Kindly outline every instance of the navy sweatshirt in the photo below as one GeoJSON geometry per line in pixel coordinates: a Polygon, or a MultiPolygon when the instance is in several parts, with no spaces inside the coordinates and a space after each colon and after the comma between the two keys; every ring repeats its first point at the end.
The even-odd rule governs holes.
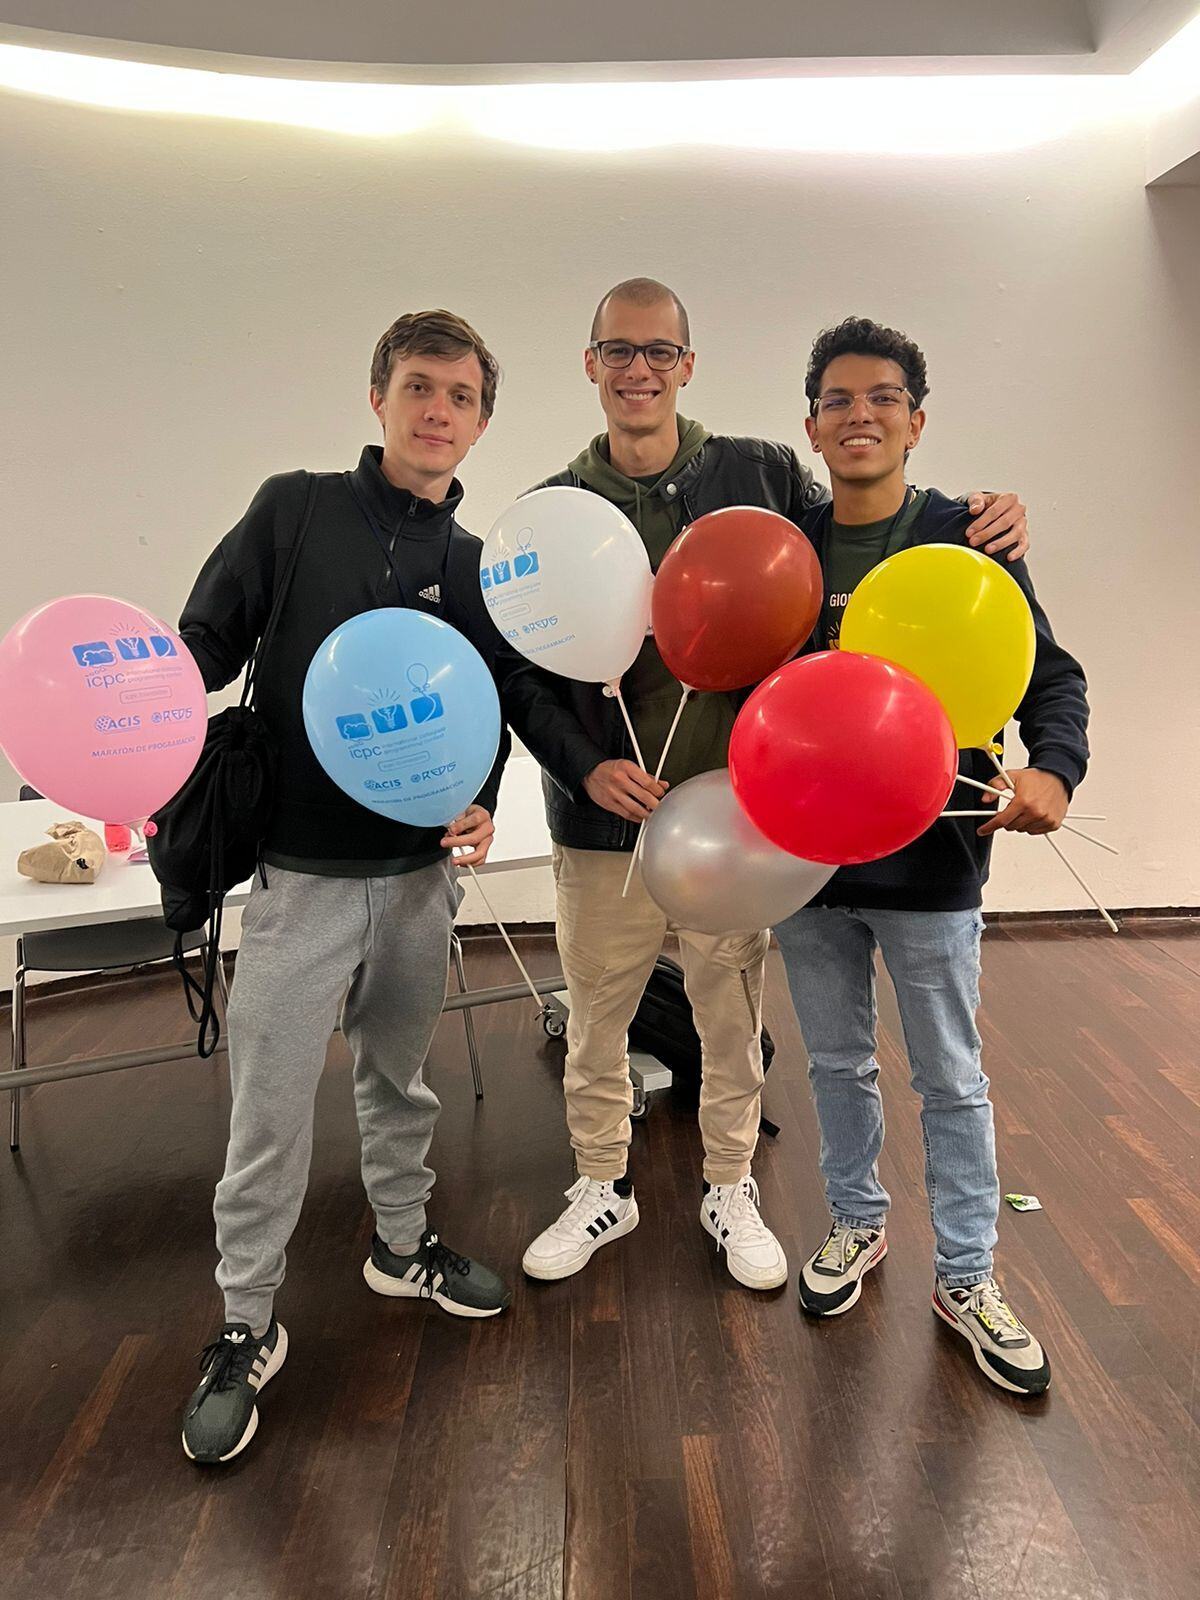
{"type": "MultiPolygon", "coordinates": [[[[813,905],[948,912],[979,907],[988,874],[991,838],[978,838],[983,818],[940,819],[908,847],[878,861],[839,869],[813,905]]],[[[1029,765],[1059,775],[1070,795],[1083,779],[1088,763],[1086,681],[1080,665],[1055,639],[1048,620],[1037,600],[1025,561],[1007,562],[1002,554],[996,559],[1020,586],[1030,604],[1036,631],[1035,663],[1030,684],[1016,712],[1017,725],[1029,756],[1029,765]]],[[[972,518],[962,503],[931,489],[923,514],[912,527],[904,547],[934,543],[967,546],[965,531],[972,518]]],[[[828,502],[806,515],[802,524],[824,566],[833,512],[828,502]]],[[[959,772],[987,784],[996,771],[983,750],[960,750],[959,772]]],[[[984,798],[966,786],[957,786],[947,808],[974,809],[984,798]]],[[[824,650],[828,646],[820,623],[806,651],[824,650]]]]}

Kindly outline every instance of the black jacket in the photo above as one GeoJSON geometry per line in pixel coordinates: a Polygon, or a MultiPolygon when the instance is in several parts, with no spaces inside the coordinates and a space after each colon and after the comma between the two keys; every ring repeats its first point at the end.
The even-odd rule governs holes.
{"type": "MultiPolygon", "coordinates": [[[[907,848],[875,862],[839,869],[813,904],[921,911],[946,911],[979,907],[989,868],[991,838],[978,838],[981,817],[939,820],[907,848]]],[[[1083,779],[1088,763],[1086,681],[1080,665],[1056,640],[1036,596],[1024,561],[1007,562],[1002,554],[994,559],[1016,580],[1030,604],[1035,626],[1036,650],[1032,679],[1015,715],[1031,766],[1059,775],[1070,794],[1083,779]]],[[[934,543],[966,545],[965,530],[972,517],[962,504],[931,489],[925,507],[903,547],[934,543]]],[[[832,509],[827,504],[806,517],[805,530],[824,566],[832,509]]],[[[982,750],[960,751],[959,772],[987,784],[995,775],[995,768],[982,750]]],[[[974,790],[959,785],[952,793],[947,809],[977,809],[983,798],[974,790]]],[[[822,622],[803,653],[826,649],[822,622]]]]}
{"type": "MultiPolygon", "coordinates": [[[[661,482],[652,490],[678,509],[680,528],[709,512],[729,506],[748,505],[775,510],[799,525],[802,516],[828,499],[828,493],[799,462],[793,450],[783,444],[752,438],[713,436],[675,477],[661,482]]],[[[577,748],[581,758],[573,774],[543,768],[543,788],[551,837],[562,845],[595,850],[625,851],[633,849],[637,826],[593,804],[582,787],[583,777],[602,760],[634,756],[616,701],[600,686],[560,678],[538,669],[546,685],[573,712],[587,742],[577,748]]],[[[588,487],[568,468],[536,486],[588,487]]]]}
{"type": "MultiPolygon", "coordinates": [[[[438,506],[391,486],[380,470],[381,449],[367,446],[354,473],[317,473],[314,509],[272,645],[260,671],[254,700],[279,749],[278,798],[264,844],[265,853],[307,860],[372,861],[441,857],[441,829],[417,829],[363,808],[334,784],[317,761],[304,730],[301,702],[304,679],[314,653],[331,631],[362,611],[404,604],[395,577],[351,490],[351,479],[385,535],[396,536],[412,521],[449,531],[441,616],[476,646],[496,681],[503,715],[544,768],[571,786],[595,763],[592,750],[542,674],[503,642],[484,605],[479,582],[480,542],[453,519],[463,494],[458,483],[438,506]]],[[[251,656],[270,612],[275,587],[297,533],[312,475],[299,470],[267,479],[242,518],[206,560],[183,611],[179,630],[199,664],[207,689],[214,692],[235,678],[251,656]]],[[[493,812],[510,740],[505,728],[496,762],[477,800],[493,812]]]]}

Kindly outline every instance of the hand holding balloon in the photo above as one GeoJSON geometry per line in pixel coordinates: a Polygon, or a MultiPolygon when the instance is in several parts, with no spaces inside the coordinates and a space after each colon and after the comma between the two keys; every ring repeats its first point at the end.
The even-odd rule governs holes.
{"type": "Polygon", "coordinates": [[[992,783],[993,794],[1010,793],[1012,797],[1006,807],[977,830],[980,837],[986,837],[1001,829],[1031,834],[1049,834],[1060,828],[1067,813],[1069,799],[1065,785],[1057,775],[1037,769],[1011,770],[1008,775],[1012,780],[1012,789],[999,775],[992,783]]]}
{"type": "Polygon", "coordinates": [[[590,799],[604,809],[628,821],[642,823],[656,809],[669,785],[627,759],[616,759],[599,763],[584,779],[584,787],[590,799]]]}
{"type": "Polygon", "coordinates": [[[453,857],[454,865],[464,871],[484,864],[494,839],[495,829],[490,813],[479,804],[473,804],[448,825],[446,834],[440,841],[442,847],[460,852],[453,857]]]}

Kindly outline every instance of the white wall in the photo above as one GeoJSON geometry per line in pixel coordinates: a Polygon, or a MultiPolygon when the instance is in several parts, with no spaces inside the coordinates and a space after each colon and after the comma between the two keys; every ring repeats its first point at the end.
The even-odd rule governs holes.
{"type": "MultiPolygon", "coordinates": [[[[1035,579],[1060,635],[1087,665],[1094,709],[1094,773],[1081,793],[1081,809],[1105,812],[1120,861],[1075,842],[1071,852],[1115,906],[1200,904],[1195,697],[1200,501],[1196,488],[1196,390],[1200,359],[1200,198],[1194,189],[1146,193],[1141,129],[1120,120],[1029,152],[983,158],[826,157],[679,149],[632,155],[552,154],[431,135],[378,143],[285,129],[102,112],[0,95],[4,424],[0,629],[34,604],[66,590],[111,589],[174,619],[199,563],[271,471],[349,466],[375,427],[366,405],[366,373],[375,336],[399,311],[444,303],[466,314],[492,343],[507,370],[495,423],[466,465],[466,523],[481,532],[512,495],[571,457],[601,424],[578,358],[595,300],[612,281],[639,271],[669,280],[689,304],[700,360],[687,405],[712,428],[802,439],[801,371],[813,332],[850,311],[897,323],[924,344],[932,374],[929,422],[913,477],[948,488],[1018,487],[1032,508],[1035,579]]],[[[1000,841],[992,908],[1066,908],[1084,903],[1074,883],[1036,840],[1000,841]]],[[[546,875],[505,889],[502,913],[549,917],[546,875]]]]}

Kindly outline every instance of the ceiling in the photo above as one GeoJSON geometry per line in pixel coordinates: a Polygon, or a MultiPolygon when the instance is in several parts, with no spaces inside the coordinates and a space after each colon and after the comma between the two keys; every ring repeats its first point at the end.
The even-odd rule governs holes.
{"type": "Polygon", "coordinates": [[[882,71],[1124,73],[1134,68],[1196,14],[1199,0],[870,0],[838,7],[810,0],[550,0],[457,0],[453,6],[414,6],[383,0],[202,0],[46,0],[0,0],[0,40],[181,64],[233,65],[259,72],[294,73],[442,81],[575,77],[701,76],[882,71]]]}

